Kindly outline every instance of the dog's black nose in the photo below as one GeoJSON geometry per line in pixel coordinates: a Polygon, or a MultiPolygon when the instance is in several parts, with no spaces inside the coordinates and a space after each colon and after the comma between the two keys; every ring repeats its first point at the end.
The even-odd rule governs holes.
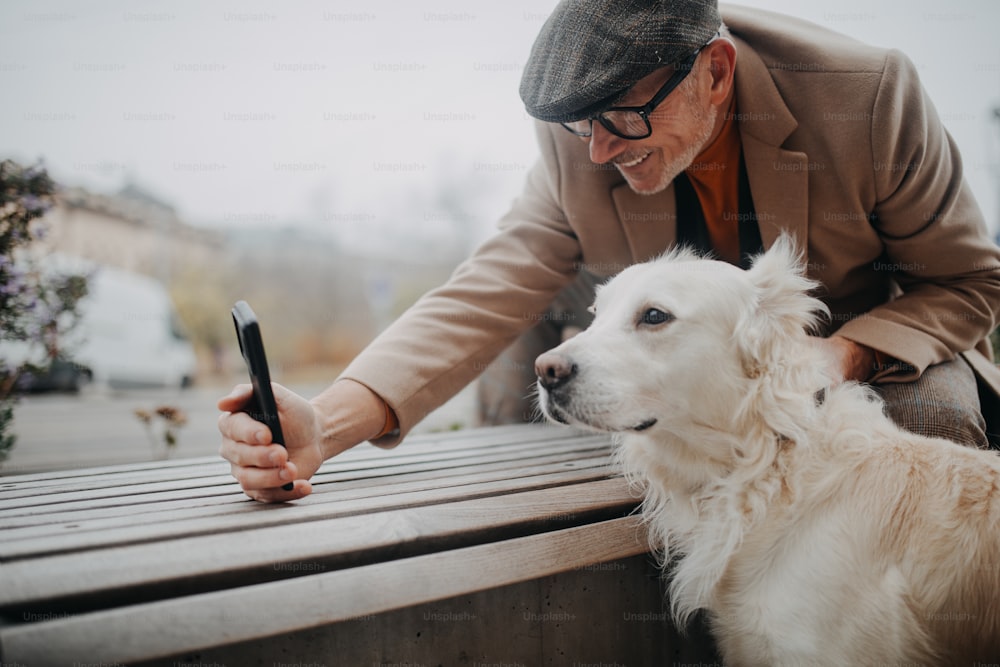
{"type": "Polygon", "coordinates": [[[535,371],[540,383],[548,390],[552,390],[568,381],[577,374],[578,367],[570,359],[560,354],[552,352],[546,352],[538,357],[535,362],[535,371]]]}

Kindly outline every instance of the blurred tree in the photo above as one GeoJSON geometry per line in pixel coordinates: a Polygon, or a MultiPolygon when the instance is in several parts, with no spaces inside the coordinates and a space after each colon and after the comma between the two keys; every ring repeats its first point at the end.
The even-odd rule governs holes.
{"type": "Polygon", "coordinates": [[[52,205],[56,186],[41,165],[26,168],[11,161],[1,161],[0,166],[0,344],[9,343],[20,344],[22,349],[39,352],[40,363],[34,363],[36,355],[29,353],[14,360],[0,358],[0,463],[4,460],[15,443],[15,437],[11,430],[14,406],[20,389],[19,382],[22,378],[44,374],[56,362],[70,363],[60,345],[60,339],[79,322],[78,301],[87,294],[88,278],[45,263],[31,253],[32,245],[44,236],[44,228],[38,220],[52,205]]]}
{"type": "Polygon", "coordinates": [[[185,266],[178,271],[170,287],[170,291],[178,316],[197,351],[210,357],[211,372],[215,374],[224,373],[223,352],[226,346],[235,340],[229,312],[236,299],[236,274],[227,262],[221,261],[210,266],[185,266]]]}

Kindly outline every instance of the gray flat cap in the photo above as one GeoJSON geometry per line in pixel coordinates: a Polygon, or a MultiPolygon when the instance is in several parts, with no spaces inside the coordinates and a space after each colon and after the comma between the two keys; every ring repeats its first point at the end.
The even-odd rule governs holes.
{"type": "Polygon", "coordinates": [[[544,24],[534,44],[520,84],[520,95],[529,114],[543,121],[562,122],[582,119],[614,104],[636,82],[659,68],[677,63],[704,44],[719,30],[721,23],[717,0],[562,0],[544,24]]]}

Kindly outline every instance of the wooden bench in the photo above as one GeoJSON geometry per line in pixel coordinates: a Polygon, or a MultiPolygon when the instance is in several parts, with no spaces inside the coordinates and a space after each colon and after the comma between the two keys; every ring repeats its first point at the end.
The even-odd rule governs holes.
{"type": "Polygon", "coordinates": [[[179,460],[0,478],[0,662],[29,667],[141,664],[154,665],[505,665],[708,665],[717,660],[703,639],[681,641],[668,618],[658,571],[647,553],[646,536],[633,513],[638,501],[610,466],[609,440],[554,427],[532,425],[415,436],[391,452],[364,445],[327,462],[314,478],[314,495],[290,505],[264,505],[247,500],[219,458],[179,460]]]}

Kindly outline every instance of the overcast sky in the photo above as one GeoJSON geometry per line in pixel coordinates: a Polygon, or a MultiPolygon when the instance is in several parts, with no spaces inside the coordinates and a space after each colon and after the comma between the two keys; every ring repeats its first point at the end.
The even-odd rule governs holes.
{"type": "MultiPolygon", "coordinates": [[[[190,0],[162,2],[5,0],[0,5],[0,156],[31,162],[41,157],[59,182],[112,192],[130,179],[176,207],[183,218],[195,224],[296,224],[333,233],[345,242],[364,247],[411,235],[446,236],[456,231],[455,211],[465,209],[473,237],[484,237],[517,191],[537,153],[530,125],[516,92],[521,70],[534,36],[555,3],[551,0],[431,0],[220,2],[190,0]]],[[[915,61],[925,85],[965,156],[967,176],[993,229],[997,229],[1000,131],[992,110],[1000,104],[1000,4],[992,0],[911,0],[811,2],[792,0],[751,0],[745,3],[797,15],[875,44],[900,48],[915,61]]]]}

